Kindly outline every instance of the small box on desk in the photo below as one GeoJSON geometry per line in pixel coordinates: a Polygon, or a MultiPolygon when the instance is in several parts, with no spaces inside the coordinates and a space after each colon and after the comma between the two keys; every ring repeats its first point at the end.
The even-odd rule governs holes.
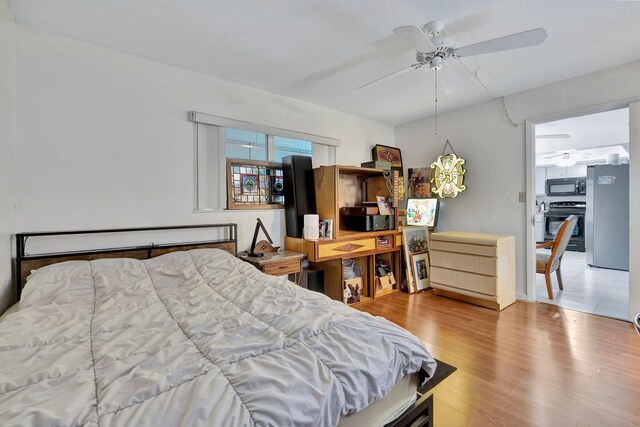
{"type": "Polygon", "coordinates": [[[383,290],[387,290],[392,289],[396,282],[393,273],[389,273],[391,274],[385,276],[377,277],[377,282],[381,287],[383,290]]]}

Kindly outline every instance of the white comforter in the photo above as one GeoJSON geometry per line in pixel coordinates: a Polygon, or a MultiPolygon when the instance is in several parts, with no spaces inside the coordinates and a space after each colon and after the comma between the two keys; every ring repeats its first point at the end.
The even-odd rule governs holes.
{"type": "Polygon", "coordinates": [[[358,411],[384,396],[401,377],[424,368],[430,376],[435,368],[435,361],[416,337],[382,318],[376,318],[275,277],[268,276],[223,251],[213,249],[178,252],[147,260],[119,259],[68,262],[45,267],[33,273],[24,291],[20,310],[0,321],[0,425],[179,426],[306,425],[333,426],[341,416],[358,411]]]}

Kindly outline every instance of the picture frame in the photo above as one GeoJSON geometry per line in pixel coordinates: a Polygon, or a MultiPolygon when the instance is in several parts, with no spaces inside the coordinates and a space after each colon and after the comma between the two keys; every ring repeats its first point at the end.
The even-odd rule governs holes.
{"type": "Polygon", "coordinates": [[[409,293],[414,293],[418,291],[417,287],[418,285],[414,277],[413,270],[414,270],[412,256],[414,255],[428,253],[429,249],[429,234],[427,226],[405,226],[402,229],[404,252],[406,268],[407,286],[409,293]]]}
{"type": "Polygon", "coordinates": [[[436,198],[418,199],[414,198],[410,198],[407,200],[406,221],[407,225],[415,225],[426,226],[430,228],[435,228],[437,225],[439,210],[439,200],[436,198]]]}
{"type": "Polygon", "coordinates": [[[408,179],[407,198],[428,198],[432,197],[431,187],[432,169],[425,167],[419,168],[408,168],[408,179]]]}
{"type": "Polygon", "coordinates": [[[416,292],[420,292],[430,287],[430,276],[429,253],[425,251],[425,253],[416,254],[411,256],[413,272],[413,280],[414,278],[416,292]]]}
{"type": "Polygon", "coordinates": [[[391,207],[386,197],[382,196],[376,196],[379,211],[379,215],[391,215],[391,207]]]}
{"type": "Polygon", "coordinates": [[[331,219],[321,219],[319,222],[319,238],[322,239],[332,239],[333,237],[333,220],[331,219]]]}
{"type": "Polygon", "coordinates": [[[373,161],[381,161],[390,162],[393,168],[394,167],[402,168],[402,157],[400,148],[376,144],[372,149],[372,155],[373,161]]]}

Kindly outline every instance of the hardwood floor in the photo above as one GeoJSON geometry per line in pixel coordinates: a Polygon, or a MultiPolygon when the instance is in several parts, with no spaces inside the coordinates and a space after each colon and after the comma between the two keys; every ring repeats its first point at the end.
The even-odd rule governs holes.
{"type": "Polygon", "coordinates": [[[426,292],[411,296],[401,293],[359,304],[357,309],[384,317],[410,331],[424,341],[434,357],[456,366],[458,370],[433,389],[435,401],[435,426],[640,426],[640,338],[630,323],[570,310],[547,304],[518,302],[499,312],[436,296],[426,292]]]}

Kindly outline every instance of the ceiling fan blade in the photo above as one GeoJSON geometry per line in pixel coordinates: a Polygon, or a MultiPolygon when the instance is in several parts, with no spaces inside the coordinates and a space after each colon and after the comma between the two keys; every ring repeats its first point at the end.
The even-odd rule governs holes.
{"type": "Polygon", "coordinates": [[[357,89],[360,89],[388,78],[391,78],[399,76],[411,70],[420,68],[423,64],[416,63],[416,64],[411,65],[402,69],[398,70],[374,80],[367,83],[358,87],[357,89]]]}
{"type": "Polygon", "coordinates": [[[434,46],[429,38],[421,29],[416,26],[403,26],[394,29],[393,32],[398,36],[402,38],[410,44],[416,49],[420,52],[425,53],[431,52],[436,50],[435,46],[434,46]]]}
{"type": "Polygon", "coordinates": [[[459,48],[454,51],[456,56],[461,57],[465,57],[501,51],[519,48],[534,46],[542,44],[547,39],[547,33],[545,29],[541,28],[535,29],[498,38],[489,40],[459,48]]]}

